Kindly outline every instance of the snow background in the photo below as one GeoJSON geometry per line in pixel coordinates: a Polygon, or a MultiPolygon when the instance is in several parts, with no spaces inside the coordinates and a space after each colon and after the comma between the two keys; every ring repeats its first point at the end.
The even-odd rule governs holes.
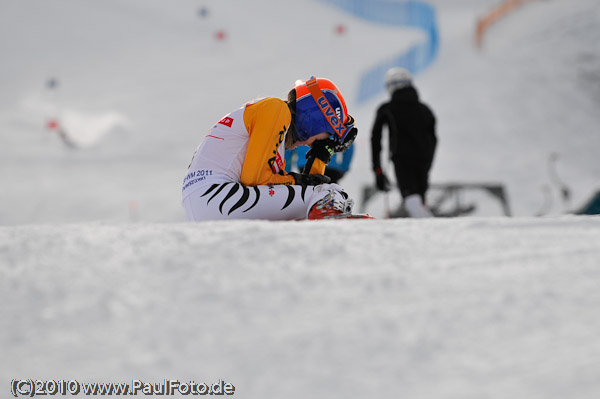
{"type": "MultiPolygon", "coordinates": [[[[468,0],[429,1],[437,7],[441,44],[438,60],[414,79],[424,101],[430,104],[438,117],[440,143],[432,173],[432,182],[497,182],[505,185],[515,218],[503,218],[497,203],[483,195],[466,198],[479,204],[475,217],[455,219],[298,222],[241,221],[187,224],[180,203],[181,180],[195,148],[213,122],[250,99],[261,96],[285,96],[294,80],[315,75],[329,77],[340,86],[358,123],[359,137],[351,172],[340,182],[358,202],[362,186],[372,182],[368,141],[374,110],[385,95],[359,106],[352,99],[362,70],[424,38],[418,30],[374,25],[316,1],[178,1],[176,5],[156,0],[108,0],[100,2],[67,0],[0,1],[0,270],[1,332],[0,386],[15,378],[162,381],[165,377],[210,382],[222,378],[236,386],[235,397],[256,397],[565,398],[596,398],[600,392],[600,323],[597,316],[600,303],[600,225],[598,217],[560,216],[584,204],[599,187],[600,163],[597,159],[600,92],[600,6],[596,0],[533,1],[489,29],[482,50],[473,47],[475,21],[497,2],[468,0]],[[55,117],[81,149],[68,148],[45,124],[55,117]],[[566,203],[547,168],[555,158],[555,170],[573,195],[566,203]],[[339,23],[346,25],[346,35],[334,33],[339,23]],[[226,31],[226,40],[214,40],[218,30],[226,31]]],[[[381,218],[383,201],[376,197],[368,211],[381,218]]]]}

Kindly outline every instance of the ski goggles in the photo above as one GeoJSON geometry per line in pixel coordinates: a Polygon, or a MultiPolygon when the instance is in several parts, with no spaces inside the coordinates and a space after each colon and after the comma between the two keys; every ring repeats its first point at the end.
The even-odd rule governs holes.
{"type": "Polygon", "coordinates": [[[346,115],[346,122],[342,122],[327,99],[318,84],[316,77],[312,76],[309,80],[305,82],[305,84],[311,95],[325,118],[334,131],[334,140],[340,143],[344,140],[349,131],[354,127],[354,120],[350,115],[346,115]]]}

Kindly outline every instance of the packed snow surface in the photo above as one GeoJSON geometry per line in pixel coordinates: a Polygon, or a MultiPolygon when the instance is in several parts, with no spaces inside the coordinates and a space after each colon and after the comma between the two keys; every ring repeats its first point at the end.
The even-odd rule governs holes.
{"type": "MultiPolygon", "coordinates": [[[[472,217],[428,220],[384,219],[384,197],[375,197],[367,208],[378,220],[295,222],[242,221],[186,223],[180,203],[181,182],[194,150],[214,122],[246,101],[259,96],[284,96],[295,80],[317,75],[331,78],[339,85],[360,128],[352,168],[341,183],[360,205],[362,187],[373,182],[369,150],[369,131],[376,106],[386,94],[359,106],[354,99],[362,72],[386,57],[406,49],[425,36],[416,29],[376,25],[319,1],[265,0],[217,2],[140,0],[74,1],[0,1],[0,304],[0,387],[8,395],[12,379],[75,380],[82,382],[161,382],[167,379],[212,383],[221,379],[234,385],[236,398],[503,398],[600,398],[600,217],[564,215],[582,205],[599,188],[600,62],[600,4],[595,0],[530,1],[487,31],[482,49],[474,47],[474,22],[498,2],[474,0],[435,1],[441,47],[435,63],[414,78],[422,97],[436,112],[440,143],[432,173],[432,182],[499,183],[506,188],[514,218],[504,218],[498,204],[484,193],[463,199],[478,204],[472,217]]],[[[397,204],[397,194],[390,194],[388,203],[397,204]]]]}
{"type": "Polygon", "coordinates": [[[570,217],[542,219],[472,218],[419,221],[406,220],[287,222],[250,221],[167,224],[76,224],[60,226],[0,227],[0,299],[4,309],[1,341],[3,360],[0,374],[7,385],[11,378],[75,379],[79,381],[160,382],[165,378],[212,382],[222,379],[236,386],[236,397],[250,398],[361,397],[454,398],[595,398],[600,390],[600,320],[597,315],[600,304],[600,221],[597,217],[570,217]]]}

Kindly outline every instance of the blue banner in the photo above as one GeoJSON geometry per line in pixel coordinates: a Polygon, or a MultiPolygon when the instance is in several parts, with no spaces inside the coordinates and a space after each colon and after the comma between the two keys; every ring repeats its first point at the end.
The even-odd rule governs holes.
{"type": "Polygon", "coordinates": [[[394,55],[381,61],[362,74],[360,78],[359,89],[356,101],[361,104],[384,90],[384,77],[387,70],[393,67],[402,67],[408,70],[413,74],[417,74],[431,64],[437,55],[439,46],[439,37],[434,6],[418,1],[367,0],[319,0],[322,2],[337,6],[358,17],[375,23],[392,26],[412,27],[424,30],[427,36],[427,40],[411,47],[408,51],[394,55]]]}

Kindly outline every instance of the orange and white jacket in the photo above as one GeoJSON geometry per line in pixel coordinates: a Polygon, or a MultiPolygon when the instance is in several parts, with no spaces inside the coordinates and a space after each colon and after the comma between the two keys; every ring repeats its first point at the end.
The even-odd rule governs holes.
{"type": "MultiPolygon", "coordinates": [[[[252,101],[227,115],[212,127],[196,151],[183,182],[182,194],[184,198],[209,183],[239,182],[246,186],[286,184],[284,185],[294,185],[294,178],[285,172],[284,144],[291,122],[291,113],[286,102],[280,99],[271,97],[252,101]]],[[[316,159],[310,173],[324,174],[326,164],[316,159]]]]}

